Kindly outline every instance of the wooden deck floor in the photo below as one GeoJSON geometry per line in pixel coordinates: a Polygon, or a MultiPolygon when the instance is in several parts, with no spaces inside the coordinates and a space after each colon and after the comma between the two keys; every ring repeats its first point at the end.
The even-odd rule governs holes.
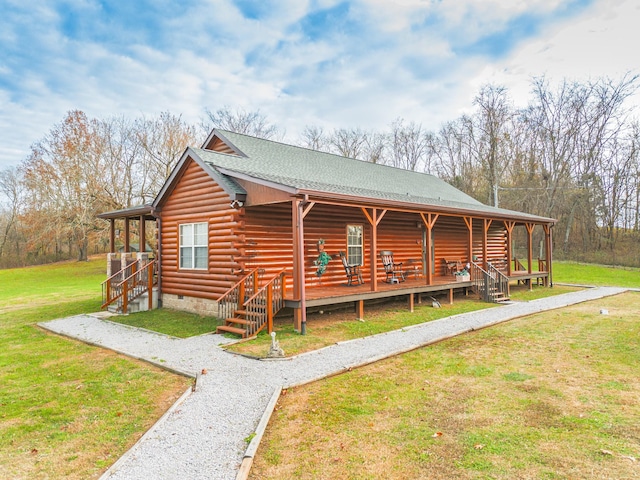
{"type": "MultiPolygon", "coordinates": [[[[360,285],[347,286],[346,281],[343,285],[315,286],[308,286],[306,290],[306,307],[312,307],[391,297],[423,293],[444,293],[452,296],[455,289],[466,289],[471,286],[471,282],[457,282],[454,276],[443,277],[439,276],[434,278],[431,285],[426,285],[425,277],[409,278],[403,282],[396,284],[392,284],[382,281],[378,282],[377,291],[372,291],[370,281],[360,285]]],[[[534,272],[530,274],[526,272],[513,272],[510,281],[529,281],[548,278],[548,272],[534,272]]],[[[295,300],[289,290],[285,299],[285,306],[293,308],[299,308],[299,301],[295,300]]]]}

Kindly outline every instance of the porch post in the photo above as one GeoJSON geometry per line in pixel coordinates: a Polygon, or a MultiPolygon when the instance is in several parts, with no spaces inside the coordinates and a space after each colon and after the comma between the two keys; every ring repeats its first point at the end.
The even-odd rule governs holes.
{"type": "Polygon", "coordinates": [[[435,214],[431,213],[425,214],[421,212],[420,215],[426,228],[426,267],[427,265],[426,284],[431,286],[433,282],[432,263],[431,255],[432,247],[432,237],[431,233],[434,225],[440,214],[435,214]]]}
{"type": "Polygon", "coordinates": [[[139,253],[144,253],[146,250],[146,230],[145,217],[144,215],[140,215],[139,222],[139,253]]]}
{"type": "Polygon", "coordinates": [[[468,258],[467,262],[469,263],[473,261],[473,217],[463,217],[465,223],[468,229],[468,258]]]}
{"type": "Polygon", "coordinates": [[[111,218],[110,221],[110,235],[109,233],[110,250],[109,248],[110,253],[115,253],[115,219],[111,218]]]}
{"type": "Polygon", "coordinates": [[[376,254],[377,250],[377,209],[373,207],[372,211],[371,226],[372,235],[371,233],[370,248],[370,273],[371,291],[375,292],[378,290],[377,279],[377,258],[376,254]]]}
{"type": "Polygon", "coordinates": [[[543,226],[545,233],[545,255],[546,259],[547,271],[548,275],[546,279],[546,286],[552,285],[551,279],[552,277],[552,253],[551,230],[552,230],[551,225],[545,225],[543,226]]]}
{"type": "Polygon", "coordinates": [[[488,267],[488,257],[487,259],[488,251],[488,230],[492,224],[492,220],[484,218],[483,221],[484,225],[483,232],[483,268],[486,270],[488,267]]]}
{"type": "Polygon", "coordinates": [[[124,251],[125,253],[129,253],[130,249],[130,221],[129,217],[125,217],[124,238],[124,251]]]}
{"type": "Polygon", "coordinates": [[[303,218],[302,212],[303,201],[297,198],[292,201],[292,222],[293,244],[293,287],[294,299],[299,300],[299,308],[294,309],[294,329],[302,334],[306,334],[306,295],[305,290],[304,243],[303,218]]]}
{"type": "Polygon", "coordinates": [[[515,222],[511,221],[505,221],[504,223],[507,231],[507,246],[506,250],[507,256],[507,276],[512,276],[512,254],[513,256],[512,247],[512,233],[515,226],[515,222]]]}
{"type": "Polygon", "coordinates": [[[548,259],[548,277],[550,286],[553,287],[553,250],[552,235],[553,229],[551,224],[549,227],[548,239],[549,247],[547,255],[548,259]]]}
{"type": "Polygon", "coordinates": [[[378,290],[377,279],[377,259],[376,255],[377,249],[377,227],[388,210],[381,210],[378,217],[378,209],[374,207],[371,210],[371,216],[365,207],[361,207],[361,210],[367,219],[371,227],[370,254],[370,267],[371,291],[375,292],[378,290]]]}
{"type": "Polygon", "coordinates": [[[533,255],[532,248],[533,247],[532,242],[532,233],[535,226],[535,225],[531,223],[527,223],[525,224],[527,231],[528,235],[527,239],[528,253],[528,273],[531,274],[532,272],[533,255]]]}

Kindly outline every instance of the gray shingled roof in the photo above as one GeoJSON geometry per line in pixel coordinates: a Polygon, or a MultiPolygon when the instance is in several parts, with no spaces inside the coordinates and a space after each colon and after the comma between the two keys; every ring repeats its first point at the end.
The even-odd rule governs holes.
{"type": "Polygon", "coordinates": [[[417,206],[428,206],[460,209],[495,216],[507,216],[527,220],[548,222],[552,219],[487,206],[435,176],[357,160],[226,131],[216,130],[216,134],[224,141],[231,144],[246,156],[230,155],[203,149],[189,149],[218,173],[222,171],[232,178],[235,173],[300,191],[344,195],[374,200],[400,202],[417,206]]]}

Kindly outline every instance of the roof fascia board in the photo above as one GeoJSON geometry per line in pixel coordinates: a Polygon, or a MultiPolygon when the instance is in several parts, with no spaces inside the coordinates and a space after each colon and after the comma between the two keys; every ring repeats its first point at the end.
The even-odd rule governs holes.
{"type": "Polygon", "coordinates": [[[206,150],[206,146],[210,144],[217,136],[220,140],[224,143],[235,152],[238,156],[247,157],[247,155],[236,147],[232,142],[219,131],[217,129],[213,129],[203,144],[201,148],[206,150]]]}
{"type": "Polygon", "coordinates": [[[323,199],[324,200],[350,204],[355,207],[367,206],[368,207],[382,207],[394,210],[408,212],[419,212],[427,209],[435,213],[441,213],[456,216],[471,216],[475,218],[487,218],[503,220],[514,220],[524,223],[530,223],[554,225],[558,220],[554,219],[532,215],[514,215],[485,212],[480,212],[476,210],[452,207],[385,200],[363,197],[355,197],[346,195],[334,194],[328,194],[325,192],[309,190],[299,190],[298,193],[308,195],[310,199],[318,200],[321,204],[323,199]]]}
{"type": "Polygon", "coordinates": [[[153,215],[153,209],[152,205],[148,204],[144,204],[144,205],[117,210],[106,212],[101,213],[96,215],[97,218],[105,219],[128,218],[136,218],[141,216],[145,216],[145,218],[155,218],[153,215]]]}
{"type": "Polygon", "coordinates": [[[186,149],[178,163],[166,181],[153,203],[153,209],[160,209],[165,198],[173,189],[177,180],[186,168],[190,159],[202,168],[208,176],[220,186],[229,196],[231,200],[237,200],[244,201],[246,196],[237,192],[229,191],[225,182],[221,180],[218,172],[198,156],[190,147],[186,149]]]}

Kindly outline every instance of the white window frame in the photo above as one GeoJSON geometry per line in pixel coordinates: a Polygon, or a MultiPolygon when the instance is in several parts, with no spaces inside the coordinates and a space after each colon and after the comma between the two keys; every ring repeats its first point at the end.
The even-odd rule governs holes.
{"type": "Polygon", "coordinates": [[[348,224],[346,228],[347,256],[347,261],[349,265],[364,265],[364,228],[362,224],[348,224]],[[359,243],[351,243],[357,236],[352,235],[350,231],[352,228],[359,230],[359,243]]]}
{"type": "Polygon", "coordinates": [[[198,222],[194,223],[179,224],[179,246],[178,250],[179,264],[179,269],[192,270],[208,270],[208,259],[209,255],[208,246],[208,222],[198,222]],[[201,252],[204,247],[206,254],[204,258],[204,265],[196,266],[197,260],[203,257],[198,257],[197,252],[201,252]]]}

